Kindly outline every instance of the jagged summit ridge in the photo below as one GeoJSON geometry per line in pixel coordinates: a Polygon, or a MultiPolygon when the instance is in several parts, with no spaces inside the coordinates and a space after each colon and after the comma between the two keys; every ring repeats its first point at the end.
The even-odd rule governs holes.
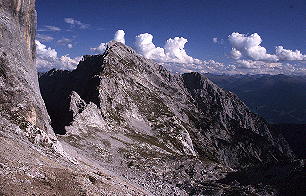
{"type": "MultiPolygon", "coordinates": [[[[86,56],[80,63],[77,69],[71,72],[59,72],[58,76],[52,71],[52,77],[41,77],[42,91],[48,108],[61,111],[58,115],[62,118],[64,114],[69,114],[64,125],[71,127],[77,114],[72,115],[69,102],[74,100],[70,95],[73,91],[87,104],[92,103],[96,105],[105,125],[97,129],[104,131],[112,127],[109,131],[122,130],[124,134],[143,134],[155,138],[166,145],[164,150],[174,153],[198,156],[207,156],[230,165],[241,165],[241,161],[253,157],[260,163],[262,159],[260,156],[268,156],[263,159],[273,161],[269,157],[270,152],[263,153],[260,146],[243,146],[247,144],[238,138],[244,132],[251,137],[258,135],[275,155],[273,157],[282,157],[282,153],[288,153],[285,149],[274,146],[275,142],[265,122],[257,116],[249,111],[247,107],[232,93],[224,91],[199,73],[191,73],[180,76],[173,75],[158,64],[143,57],[130,48],[121,43],[113,41],[109,43],[107,49],[103,55],[86,56]],[[63,105],[52,105],[52,97],[67,101],[63,105]],[[48,85],[55,88],[46,96],[44,87],[46,82],[52,82],[48,85]],[[65,89],[65,93],[57,93],[58,89],[65,89]],[[238,153],[243,148],[248,149],[245,153],[238,153]],[[238,152],[237,158],[232,151],[238,152]],[[63,77],[66,82],[60,81],[63,77]]],[[[85,107],[80,109],[80,116],[85,107]]],[[[86,121],[81,123],[86,125],[86,121]]]]}
{"type": "MultiPolygon", "coordinates": [[[[283,138],[271,133],[265,121],[249,111],[247,107],[232,93],[223,90],[199,73],[188,73],[181,75],[173,75],[156,62],[149,60],[138,54],[129,47],[117,42],[111,42],[103,55],[86,56],[80,63],[77,69],[73,71],[52,71],[51,77],[48,73],[39,78],[42,91],[55,131],[65,135],[60,137],[63,144],[71,146],[81,154],[99,162],[104,163],[107,168],[115,168],[117,173],[137,182],[142,182],[147,178],[156,180],[151,182],[145,181],[146,188],[156,193],[170,193],[175,189],[181,194],[187,190],[174,187],[167,182],[167,188],[160,188],[156,184],[164,182],[164,178],[157,176],[152,167],[161,168],[168,168],[174,175],[178,175],[176,167],[187,162],[186,169],[192,167],[206,167],[208,162],[213,165],[220,164],[223,171],[227,171],[231,168],[242,168],[291,159],[292,155],[288,146],[283,138]],[[172,164],[176,165],[171,169],[167,167],[172,164]]],[[[188,174],[182,174],[181,180],[188,178],[188,174]]],[[[200,174],[196,179],[208,177],[200,174]]],[[[173,175],[168,182],[176,181],[173,175]]],[[[170,175],[165,171],[160,171],[164,175],[170,175]]]]}
{"type": "Polygon", "coordinates": [[[282,137],[272,133],[267,127],[265,122],[250,112],[240,100],[232,94],[221,89],[199,74],[191,73],[179,76],[171,74],[160,65],[141,56],[125,45],[113,41],[103,55],[85,56],[75,71],[63,71],[53,70],[40,77],[41,88],[54,129],[60,142],[55,137],[49,125],[49,119],[39,93],[34,63],[35,11],[35,0],[2,0],[0,4],[0,29],[2,33],[0,37],[0,159],[0,195],[181,195],[277,195],[279,189],[296,191],[295,185],[305,181],[296,178],[297,170],[302,167],[302,162],[289,164],[294,172],[288,171],[288,164],[275,169],[273,164],[279,161],[291,160],[291,153],[282,137]],[[281,173],[293,180],[274,184],[249,183],[231,175],[235,169],[259,166],[247,174],[241,173],[240,178],[247,179],[255,173],[256,180],[262,178],[266,181],[268,175],[272,182],[281,173]]]}
{"type": "Polygon", "coordinates": [[[109,42],[108,42],[106,46],[107,46],[106,49],[106,53],[107,53],[121,54],[121,58],[122,56],[123,58],[128,54],[132,54],[137,55],[135,51],[130,47],[120,42],[118,42],[113,40],[109,42]]]}
{"type": "MultiPolygon", "coordinates": [[[[108,174],[105,169],[93,164],[84,165],[82,161],[78,162],[74,160],[73,155],[66,153],[61,144],[57,139],[50,125],[50,119],[40,94],[37,75],[37,71],[35,65],[35,46],[34,42],[36,27],[36,21],[35,0],[1,0],[0,5],[0,121],[0,195],[95,195],[149,195],[136,186],[125,182],[121,179],[108,174]],[[89,176],[93,176],[90,179],[96,181],[95,186],[89,181],[89,176]],[[100,175],[93,173],[97,171],[100,175]]],[[[78,159],[85,159],[77,155],[78,159]]]]}
{"type": "MultiPolygon", "coordinates": [[[[167,167],[174,175],[178,175],[176,167],[168,168],[171,164],[178,166],[187,162],[186,169],[192,167],[207,167],[206,159],[212,164],[221,164],[224,172],[231,168],[242,168],[291,159],[292,155],[288,146],[283,138],[271,133],[265,121],[249,111],[247,107],[232,93],[223,90],[199,73],[188,73],[181,75],[173,75],[162,66],[136,53],[133,49],[118,42],[111,42],[103,55],[86,56],[75,71],[67,72],[52,72],[52,78],[46,74],[40,78],[42,94],[45,99],[48,111],[51,107],[57,119],[66,119],[66,123],[61,125],[62,133],[61,141],[66,145],[71,145],[80,153],[102,163],[106,163],[107,168],[115,168],[117,173],[137,182],[141,182],[145,179],[155,179],[155,183],[145,180],[146,188],[157,194],[173,192],[173,188],[183,195],[184,189],[178,189],[167,183],[168,188],[162,189],[155,184],[164,183],[164,178],[157,176],[152,167],[161,168],[167,167]],[[66,100],[62,106],[58,104],[58,100],[66,100]],[[61,92],[65,89],[65,93],[61,92]]],[[[186,173],[180,179],[190,178],[186,173]]],[[[172,175],[170,182],[175,182],[172,175]]],[[[207,178],[201,175],[196,178],[207,178]]],[[[161,171],[164,175],[168,175],[165,171],[161,171]]],[[[49,112],[52,120],[54,116],[49,112]]]]}

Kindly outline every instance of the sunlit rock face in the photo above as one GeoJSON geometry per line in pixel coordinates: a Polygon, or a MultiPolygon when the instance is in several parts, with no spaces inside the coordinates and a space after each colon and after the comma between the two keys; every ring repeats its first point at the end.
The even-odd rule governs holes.
{"type": "Polygon", "coordinates": [[[22,123],[19,121],[26,121],[44,130],[50,134],[54,134],[53,133],[49,124],[50,121],[43,102],[38,85],[37,73],[35,65],[35,46],[34,42],[36,29],[36,21],[35,0],[2,0],[0,3],[0,77],[0,114],[2,119],[6,119],[14,124],[22,123]]]}
{"type": "Polygon", "coordinates": [[[36,21],[35,0],[1,0],[0,5],[0,151],[0,195],[171,195],[277,195],[280,190],[287,195],[294,190],[300,192],[304,181],[299,172],[303,166],[302,162],[285,163],[275,167],[280,161],[291,161],[292,156],[286,142],[282,137],[271,132],[264,121],[250,112],[244,104],[233,94],[223,90],[198,73],[192,73],[181,75],[172,75],[160,65],[137,54],[130,48],[118,42],[111,42],[103,55],[85,56],[74,72],[53,70],[40,77],[41,90],[49,112],[55,132],[61,134],[56,138],[49,123],[50,121],[39,91],[35,66],[35,49],[34,42],[36,21]],[[261,183],[268,177],[272,180],[261,183]]]}
{"type": "MultiPolygon", "coordinates": [[[[66,135],[59,137],[62,143],[80,154],[96,161],[118,174],[143,185],[146,189],[158,195],[174,193],[184,195],[203,189],[203,182],[211,183],[222,178],[233,169],[238,169],[265,164],[269,164],[292,159],[292,154],[285,140],[280,136],[271,133],[265,121],[249,111],[247,107],[235,95],[220,88],[205,77],[197,73],[189,73],[181,75],[173,75],[160,65],[139,55],[132,49],[119,42],[110,42],[105,53],[101,55],[85,56],[75,71],[69,71],[51,70],[40,77],[40,83],[42,94],[47,106],[55,132],[66,135]]],[[[222,188],[210,185],[212,190],[211,195],[219,194],[222,188]]]]}
{"type": "Polygon", "coordinates": [[[76,154],[68,153],[57,139],[50,125],[50,120],[41,97],[38,85],[37,72],[35,66],[35,47],[34,42],[36,23],[35,0],[1,0],[0,3],[0,188],[0,195],[103,195],[150,195],[135,184],[131,184],[121,178],[116,177],[102,167],[91,163],[84,164],[79,160],[86,160],[81,156],[76,154]]]}

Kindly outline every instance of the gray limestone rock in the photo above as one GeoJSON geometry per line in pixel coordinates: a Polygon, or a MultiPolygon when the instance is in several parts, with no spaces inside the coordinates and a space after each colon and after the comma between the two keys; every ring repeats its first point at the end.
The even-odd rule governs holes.
{"type": "MultiPolygon", "coordinates": [[[[0,3],[0,195],[6,196],[15,195],[112,195],[150,195],[150,193],[145,191],[137,185],[132,184],[121,178],[115,176],[100,166],[94,165],[94,163],[87,161],[88,165],[85,164],[86,159],[74,154],[67,154],[61,143],[57,140],[53,131],[50,125],[50,119],[41,96],[38,81],[37,73],[35,63],[35,46],[34,42],[36,27],[36,21],[35,0],[1,0],[0,3]],[[77,161],[74,157],[78,157],[77,161]]],[[[81,103],[77,103],[78,108],[81,103]]],[[[72,104],[72,109],[75,108],[72,104]]]]}
{"type": "Polygon", "coordinates": [[[293,189],[298,194],[302,193],[302,180],[301,169],[304,165],[303,161],[289,163],[293,157],[289,147],[281,135],[270,131],[265,121],[249,111],[247,107],[233,94],[223,90],[198,73],[190,73],[182,75],[173,75],[160,65],[139,55],[129,47],[117,42],[110,42],[104,55],[85,56],[75,71],[64,71],[52,70],[40,76],[40,88],[47,107],[47,112],[39,90],[35,65],[35,47],[34,42],[36,23],[35,0],[1,0],[0,5],[0,149],[0,195],[192,195],[281,195],[282,187],[286,187],[285,193],[291,193],[293,189]],[[267,175],[278,181],[264,181],[267,175]],[[55,135],[50,125],[49,112],[54,132],[63,135],[55,135]],[[291,187],[287,182],[296,184],[291,187]]]}
{"type": "MultiPolygon", "coordinates": [[[[213,195],[228,194],[236,191],[216,182],[237,169],[248,168],[260,165],[277,163],[281,161],[290,161],[293,157],[290,148],[282,136],[276,135],[270,131],[266,122],[251,112],[235,95],[220,88],[205,77],[197,73],[191,73],[180,75],[173,75],[160,65],[139,55],[132,49],[118,42],[110,42],[106,51],[103,55],[85,56],[75,71],[66,71],[52,70],[40,76],[41,91],[49,112],[55,132],[65,134],[58,138],[66,147],[94,161],[117,174],[139,184],[156,195],[213,195]],[[59,123],[57,119],[66,119],[59,123]]],[[[252,190],[244,186],[237,186],[238,191],[241,195],[255,194],[266,195],[268,189],[275,194],[273,187],[263,187],[252,190]],[[266,190],[260,194],[261,189],[266,190]]]]}
{"type": "MultiPolygon", "coordinates": [[[[37,73],[35,63],[35,45],[34,41],[36,33],[36,21],[35,0],[24,1],[22,0],[2,0],[0,3],[0,82],[0,117],[8,120],[12,123],[17,124],[22,128],[21,121],[28,122],[47,132],[50,135],[54,135],[50,126],[50,120],[40,94],[37,73]]],[[[1,127],[1,129],[5,129],[5,127],[1,127]]]]}

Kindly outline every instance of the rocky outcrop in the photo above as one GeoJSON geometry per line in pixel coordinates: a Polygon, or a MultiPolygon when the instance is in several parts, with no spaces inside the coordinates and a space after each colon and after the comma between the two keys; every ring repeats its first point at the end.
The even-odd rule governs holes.
{"type": "MultiPolygon", "coordinates": [[[[249,111],[247,107],[233,94],[223,90],[198,73],[190,73],[180,76],[171,74],[160,65],[137,54],[130,48],[118,42],[110,42],[106,51],[103,55],[91,56],[85,56],[76,70],[70,72],[53,70],[44,74],[40,78],[41,90],[51,117],[56,132],[66,134],[59,137],[63,145],[73,150],[124,177],[142,186],[156,195],[164,195],[168,194],[187,195],[192,193],[214,195],[231,192],[216,181],[226,176],[228,172],[239,169],[291,160],[292,154],[286,142],[281,136],[271,133],[265,121],[249,111]],[[56,120],[63,119],[63,123],[56,120]]],[[[240,190],[250,194],[257,191],[249,192],[243,185],[240,190]]]]}
{"type": "Polygon", "coordinates": [[[50,120],[40,94],[35,63],[35,47],[34,43],[36,23],[35,0],[1,0],[0,3],[0,188],[0,195],[6,196],[15,195],[117,195],[151,195],[140,187],[112,174],[100,166],[95,164],[83,157],[72,153],[68,154],[56,138],[54,133],[50,125],[50,120]],[[78,157],[77,161],[74,157],[78,157]]]}
{"type": "MultiPolygon", "coordinates": [[[[264,165],[269,168],[258,174],[258,179],[269,174],[275,163],[290,161],[292,156],[286,142],[282,137],[271,132],[264,121],[250,112],[244,104],[233,94],[222,90],[204,77],[196,73],[185,74],[181,76],[172,75],[160,65],[137,54],[130,48],[120,43],[111,42],[103,55],[93,56],[85,56],[75,71],[61,71],[53,70],[40,77],[41,90],[56,133],[63,134],[57,139],[49,124],[50,120],[39,92],[35,62],[35,48],[34,44],[36,15],[34,0],[1,0],[0,5],[0,172],[0,195],[190,195],[278,195],[279,186],[272,183],[265,184],[255,181],[245,181],[240,179],[257,172],[264,165]]],[[[292,182],[299,182],[301,177],[299,172],[304,163],[299,162],[291,165],[295,171],[293,178],[288,178],[292,182]]],[[[287,171],[287,167],[279,166],[278,171],[287,171]]]]}
{"type": "Polygon", "coordinates": [[[73,115],[70,111],[70,94],[74,91],[78,93],[87,103],[92,102],[99,106],[98,95],[98,91],[97,87],[99,81],[96,75],[103,66],[99,64],[102,62],[102,54],[93,59],[88,56],[84,56],[85,64],[82,60],[78,69],[73,71],[72,74],[68,71],[63,71],[51,70],[46,74],[41,76],[40,79],[42,96],[51,98],[45,99],[45,101],[49,114],[52,118],[52,126],[54,129],[55,133],[64,134],[65,132],[65,128],[73,119],[73,115]]]}
{"type": "MultiPolygon", "coordinates": [[[[199,111],[199,115],[194,115],[195,120],[198,131],[195,132],[196,138],[201,138],[204,136],[209,143],[209,151],[215,153],[228,165],[233,166],[248,167],[250,163],[253,164],[261,164],[275,162],[282,160],[283,156],[291,156],[291,151],[284,138],[272,135],[273,133],[269,130],[268,125],[263,119],[251,112],[247,107],[237,96],[230,92],[223,90],[206,78],[198,73],[193,73],[189,74],[184,74],[183,77],[185,85],[194,101],[194,103],[199,111]]],[[[204,146],[203,143],[196,143],[201,152],[207,150],[207,145],[204,146]]]]}
{"type": "MultiPolygon", "coordinates": [[[[55,116],[50,112],[51,118],[54,119],[54,124],[59,123],[57,119],[65,119],[65,126],[60,125],[67,130],[77,129],[82,132],[92,129],[93,122],[90,116],[95,117],[94,122],[101,122],[94,127],[101,131],[114,131],[129,135],[128,137],[150,137],[165,146],[160,149],[172,154],[187,155],[205,157],[233,167],[240,167],[279,160],[291,157],[289,148],[272,136],[265,121],[249,111],[247,107],[233,94],[223,90],[198,73],[190,73],[179,76],[172,75],[161,66],[138,55],[130,48],[120,43],[112,42],[103,56],[86,56],[75,71],[70,72],[53,70],[40,77],[41,88],[47,107],[58,112],[55,116]],[[90,113],[87,118],[79,118],[87,112],[90,113]],[[76,123],[84,125],[73,127],[76,123]]],[[[74,132],[68,130],[68,134],[74,132]]]]}
{"type": "Polygon", "coordinates": [[[0,125],[2,129],[6,129],[8,124],[9,123],[17,125],[21,127],[28,122],[45,131],[50,135],[54,135],[50,126],[50,120],[41,97],[39,88],[36,68],[35,63],[35,46],[34,42],[36,29],[36,21],[35,0],[24,1],[22,0],[2,0],[0,3],[0,84],[0,119],[10,121],[0,125]]]}

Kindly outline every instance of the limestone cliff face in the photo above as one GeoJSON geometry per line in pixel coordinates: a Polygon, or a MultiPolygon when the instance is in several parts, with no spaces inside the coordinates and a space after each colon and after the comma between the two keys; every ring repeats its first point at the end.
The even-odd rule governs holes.
{"type": "MultiPolygon", "coordinates": [[[[104,55],[85,56],[76,70],[70,71],[51,70],[40,77],[41,90],[56,131],[64,135],[59,138],[63,145],[83,156],[87,157],[136,183],[140,184],[155,195],[201,195],[212,195],[229,194],[221,186],[214,187],[217,180],[222,178],[233,169],[238,169],[290,160],[292,155],[286,142],[283,138],[273,134],[269,129],[265,121],[249,111],[247,107],[233,94],[220,88],[205,77],[198,73],[191,73],[180,75],[173,75],[160,65],[136,53],[133,49],[117,42],[110,42],[104,55]],[[206,191],[212,188],[212,192],[206,191]]],[[[265,192],[258,195],[269,195],[265,192]]]]}
{"type": "MultiPolygon", "coordinates": [[[[282,138],[272,134],[263,120],[251,113],[245,105],[234,95],[221,89],[206,78],[196,73],[185,74],[181,76],[173,75],[160,65],[137,54],[130,48],[120,43],[111,42],[103,55],[85,57],[73,72],[52,70],[40,77],[41,89],[56,131],[65,135],[59,137],[60,143],[56,138],[49,125],[50,121],[40,94],[35,65],[35,47],[34,42],[36,23],[35,0],[0,0],[0,7],[0,188],[0,195],[179,195],[277,195],[278,189],[283,185],[248,184],[225,178],[234,168],[239,169],[291,160],[291,152],[282,138]]],[[[258,177],[274,176],[279,172],[273,170],[273,176],[270,171],[258,177]]]]}
{"type": "Polygon", "coordinates": [[[50,121],[40,94],[35,63],[35,47],[34,42],[36,23],[35,0],[1,0],[0,3],[0,188],[0,194],[5,196],[14,195],[109,195],[150,195],[135,185],[127,182],[110,174],[102,167],[92,164],[83,164],[85,157],[80,164],[74,160],[73,155],[68,155],[56,138],[49,124],[50,121]]]}
{"type": "MultiPolygon", "coordinates": [[[[19,126],[24,123],[30,122],[29,123],[47,131],[49,134],[53,134],[50,126],[49,125],[50,121],[40,94],[35,63],[35,45],[36,21],[35,0],[2,0],[0,3],[0,82],[0,111],[1,118],[5,119],[19,126]]],[[[0,125],[2,129],[5,129],[4,125],[0,125]]]]}
{"type": "Polygon", "coordinates": [[[190,73],[180,76],[172,75],[161,66],[136,54],[131,48],[119,43],[113,42],[108,45],[107,50],[104,55],[86,57],[73,72],[53,70],[40,77],[42,93],[53,120],[54,125],[62,134],[64,129],[70,134],[77,133],[87,133],[96,130],[91,134],[96,134],[100,129],[100,132],[121,133],[138,142],[153,140],[155,145],[149,142],[151,146],[159,147],[161,151],[173,154],[204,157],[232,167],[242,167],[256,164],[272,162],[290,157],[290,152],[288,147],[279,142],[271,134],[265,121],[249,111],[247,107],[235,95],[220,88],[203,76],[197,73],[190,73]]]}

